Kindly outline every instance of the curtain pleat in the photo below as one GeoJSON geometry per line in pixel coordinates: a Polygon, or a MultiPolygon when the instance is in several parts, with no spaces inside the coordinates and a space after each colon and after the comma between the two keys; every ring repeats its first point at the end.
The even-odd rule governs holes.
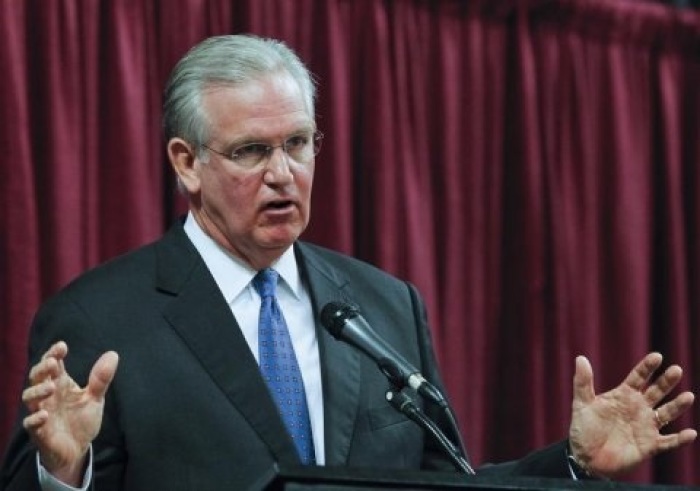
{"type": "MultiPolygon", "coordinates": [[[[171,67],[193,45],[209,35],[246,32],[283,39],[306,60],[318,81],[317,121],[326,138],[317,162],[311,223],[303,238],[357,256],[416,284],[425,298],[442,372],[474,463],[514,458],[567,435],[575,355],[584,354],[591,359],[599,392],[616,386],[644,353],[656,349],[686,369],[682,389],[691,389],[700,382],[700,333],[700,263],[700,14],[642,2],[611,0],[439,0],[173,0],[96,2],[87,0],[0,0],[0,67],[0,139],[4,157],[0,171],[0,443],[4,443],[18,403],[25,371],[27,331],[34,311],[42,301],[84,270],[158,237],[186,207],[166,162],[160,124],[161,91],[171,67]]],[[[655,459],[623,479],[689,485],[700,483],[697,444],[655,459]]],[[[698,426],[700,411],[697,407],[671,428],[698,426]]]]}
{"type": "Polygon", "coordinates": [[[26,7],[18,2],[1,2],[0,15],[3,19],[12,19],[16,22],[0,22],[0,66],[11,67],[0,79],[0,145],[3,150],[3,162],[0,166],[0,231],[0,325],[0,369],[4,373],[0,380],[0,443],[4,448],[5,438],[19,400],[19,388],[24,377],[26,360],[26,332],[31,315],[41,299],[40,283],[41,279],[40,256],[38,247],[39,237],[39,221],[32,142],[29,118],[29,104],[25,97],[28,82],[25,40],[26,7]]]}

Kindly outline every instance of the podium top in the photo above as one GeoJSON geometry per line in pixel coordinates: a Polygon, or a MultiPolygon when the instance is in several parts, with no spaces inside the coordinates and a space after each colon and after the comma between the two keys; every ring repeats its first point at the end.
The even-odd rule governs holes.
{"type": "Polygon", "coordinates": [[[496,476],[471,476],[450,472],[416,471],[385,469],[311,466],[291,467],[281,467],[275,466],[248,491],[368,491],[391,490],[415,491],[432,490],[499,491],[677,491],[696,491],[700,488],[671,485],[647,485],[613,481],[594,480],[578,481],[564,479],[496,476]]]}

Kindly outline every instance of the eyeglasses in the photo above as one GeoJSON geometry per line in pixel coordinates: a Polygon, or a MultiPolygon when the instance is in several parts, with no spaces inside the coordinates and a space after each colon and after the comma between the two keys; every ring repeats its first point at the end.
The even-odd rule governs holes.
{"type": "Polygon", "coordinates": [[[230,152],[221,152],[201,143],[202,147],[231,161],[243,168],[249,169],[255,167],[261,162],[268,159],[276,148],[281,148],[289,158],[300,164],[309,164],[320,151],[323,137],[322,133],[318,131],[309,135],[296,135],[289,138],[282,144],[277,146],[273,146],[262,143],[248,143],[235,148],[230,152]]]}

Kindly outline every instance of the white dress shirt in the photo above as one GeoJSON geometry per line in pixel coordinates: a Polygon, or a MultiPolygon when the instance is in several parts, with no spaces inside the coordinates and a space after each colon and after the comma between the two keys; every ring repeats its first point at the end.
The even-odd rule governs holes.
{"type": "MultiPolygon", "coordinates": [[[[311,300],[301,278],[292,246],[291,245],[271,267],[278,272],[282,281],[278,281],[277,299],[287,324],[303,380],[309,412],[317,464],[322,466],[325,461],[323,403],[319,352],[311,300]]],[[[190,213],[183,228],[200,254],[231,309],[256,360],[258,360],[258,322],[261,303],[261,299],[251,283],[257,272],[225,250],[203,231],[190,213]]]]}

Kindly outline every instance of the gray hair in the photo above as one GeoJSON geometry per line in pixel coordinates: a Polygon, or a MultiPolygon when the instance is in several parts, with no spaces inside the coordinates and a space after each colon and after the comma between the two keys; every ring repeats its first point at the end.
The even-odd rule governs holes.
{"type": "Polygon", "coordinates": [[[283,71],[289,73],[299,86],[309,115],[314,119],[314,102],[316,91],[312,75],[297,55],[281,41],[256,37],[251,35],[223,35],[209,38],[195,46],[176,64],[165,87],[163,109],[163,124],[166,141],[174,137],[179,137],[195,145],[199,145],[207,141],[209,130],[207,119],[202,107],[202,95],[204,89],[217,85],[230,86],[242,85],[267,74],[283,71]]]}

